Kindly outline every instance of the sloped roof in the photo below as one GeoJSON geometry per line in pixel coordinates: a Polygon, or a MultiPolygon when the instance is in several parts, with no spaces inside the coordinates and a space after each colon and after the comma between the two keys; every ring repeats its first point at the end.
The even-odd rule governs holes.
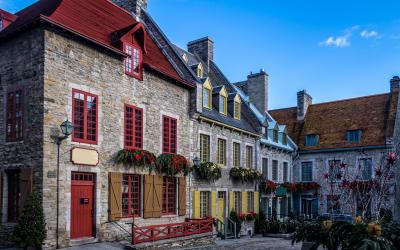
{"type": "Polygon", "coordinates": [[[304,121],[297,121],[297,108],[295,107],[268,111],[280,124],[286,124],[289,134],[296,142],[301,150],[312,150],[342,148],[362,147],[371,146],[382,146],[386,144],[386,138],[393,136],[394,125],[396,116],[398,98],[399,92],[395,92],[336,101],[317,104],[309,105],[304,121]],[[360,143],[347,143],[346,132],[354,129],[360,129],[362,134],[360,143]],[[305,138],[307,134],[317,134],[319,138],[317,146],[305,146],[305,138]]]}
{"type": "MultiPolygon", "coordinates": [[[[60,27],[115,52],[123,54],[120,48],[116,48],[112,42],[112,34],[117,31],[122,30],[137,23],[136,19],[127,11],[121,8],[108,0],[41,0],[15,14],[18,18],[10,25],[0,33],[0,39],[5,39],[21,29],[38,21],[44,21],[60,27]]],[[[144,65],[186,85],[193,88],[193,85],[182,79],[166,58],[160,49],[150,37],[146,36],[147,53],[144,53],[143,60],[144,65]]]]}

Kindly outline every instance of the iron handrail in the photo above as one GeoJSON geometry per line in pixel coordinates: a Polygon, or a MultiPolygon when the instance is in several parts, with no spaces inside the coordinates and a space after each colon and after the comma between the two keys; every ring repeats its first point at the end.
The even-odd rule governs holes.
{"type": "MultiPolygon", "coordinates": [[[[236,223],[232,220],[230,218],[226,218],[227,222],[228,222],[227,224],[231,223],[232,226],[233,224],[233,230],[234,228],[233,232],[235,240],[237,236],[236,233],[236,223]]],[[[226,230],[227,228],[226,226],[225,228],[225,237],[227,234],[226,230]]]]}

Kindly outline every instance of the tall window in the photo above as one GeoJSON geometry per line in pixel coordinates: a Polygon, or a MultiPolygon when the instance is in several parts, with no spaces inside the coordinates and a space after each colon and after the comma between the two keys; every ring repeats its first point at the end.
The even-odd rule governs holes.
{"type": "Polygon", "coordinates": [[[279,138],[279,133],[277,128],[273,129],[273,140],[274,142],[278,142],[279,138]]]}
{"type": "Polygon", "coordinates": [[[97,127],[98,105],[98,97],[95,95],[89,93],[74,89],[73,92],[73,115],[72,113],[74,127],[72,140],[78,142],[94,144],[97,144],[97,127]]]}
{"type": "Polygon", "coordinates": [[[236,167],[240,167],[240,162],[241,158],[240,155],[241,151],[240,147],[240,143],[238,143],[234,142],[233,145],[233,166],[236,167]]]}
{"type": "Polygon", "coordinates": [[[278,162],[277,160],[273,160],[272,163],[272,180],[274,181],[278,181],[278,162]]]}
{"type": "Polygon", "coordinates": [[[241,103],[237,101],[234,101],[234,117],[236,120],[240,120],[241,118],[241,103]]]}
{"type": "Polygon", "coordinates": [[[123,176],[122,191],[122,215],[125,217],[134,216],[140,216],[140,207],[141,199],[140,201],[141,196],[140,185],[140,175],[132,175],[124,174],[123,176]]]}
{"type": "Polygon", "coordinates": [[[219,109],[220,113],[226,115],[227,113],[227,97],[222,95],[220,95],[219,98],[219,109]]]}
{"type": "Polygon", "coordinates": [[[341,178],[340,173],[340,169],[341,161],[339,160],[329,160],[328,163],[328,169],[329,177],[329,181],[339,181],[341,178]]]}
{"type": "Polygon", "coordinates": [[[163,133],[163,140],[162,145],[163,153],[167,153],[176,154],[177,152],[177,119],[166,116],[163,116],[163,121],[162,125],[163,133]]]}
{"type": "Polygon", "coordinates": [[[312,162],[302,162],[301,165],[301,172],[302,182],[308,182],[312,181],[312,162]]]}
{"type": "Polygon", "coordinates": [[[247,210],[248,214],[250,212],[254,212],[254,192],[247,192],[247,210]]]}
{"type": "Polygon", "coordinates": [[[362,180],[370,180],[372,177],[372,158],[363,158],[359,160],[359,167],[361,174],[361,176],[360,176],[362,180]]]}
{"type": "Polygon", "coordinates": [[[251,146],[246,146],[246,167],[248,168],[252,168],[253,166],[253,147],[251,146]]]}
{"type": "Polygon", "coordinates": [[[283,162],[283,180],[284,182],[288,182],[288,162],[283,162]]]}
{"type": "Polygon", "coordinates": [[[176,181],[175,177],[171,177],[165,176],[163,178],[163,190],[162,195],[163,199],[162,206],[162,213],[165,214],[176,214],[176,191],[175,193],[176,187],[176,181]]]}
{"type": "Polygon", "coordinates": [[[266,179],[268,179],[268,159],[266,158],[262,158],[262,169],[263,177],[266,179]]]}
{"type": "Polygon", "coordinates": [[[200,194],[200,217],[203,218],[210,216],[210,209],[211,211],[210,204],[210,192],[206,191],[201,191],[200,194]]]}
{"type": "Polygon", "coordinates": [[[18,91],[8,92],[7,97],[7,101],[6,108],[7,106],[6,115],[6,138],[7,142],[23,140],[23,95],[22,90],[16,90],[18,91]]]}
{"type": "Polygon", "coordinates": [[[208,135],[200,134],[200,154],[201,162],[209,162],[210,160],[210,136],[208,135]]]}
{"type": "Polygon", "coordinates": [[[315,134],[308,134],[310,135],[306,135],[305,142],[305,146],[316,146],[318,143],[318,136],[315,134]]]}
{"type": "Polygon", "coordinates": [[[20,178],[20,172],[15,170],[9,170],[11,171],[7,171],[8,191],[8,199],[7,212],[8,210],[7,222],[15,222],[17,221],[20,214],[20,211],[23,209],[19,207],[20,199],[20,192],[19,188],[20,178]]]}
{"type": "Polygon", "coordinates": [[[124,121],[125,127],[124,144],[125,148],[130,149],[142,149],[143,147],[143,109],[139,108],[129,105],[125,105],[125,117],[124,121]]]}
{"type": "Polygon", "coordinates": [[[236,213],[240,213],[242,212],[241,209],[242,205],[241,203],[242,199],[241,196],[241,192],[237,191],[235,191],[234,194],[234,210],[236,213]]]}
{"type": "Polygon", "coordinates": [[[351,130],[347,131],[347,141],[350,143],[359,143],[361,140],[361,130],[357,129],[359,130],[351,130]]]}
{"type": "Polygon", "coordinates": [[[288,141],[287,136],[287,135],[288,134],[284,133],[282,135],[282,143],[285,145],[287,145],[287,139],[288,141]]]}
{"type": "Polygon", "coordinates": [[[202,79],[203,77],[203,67],[201,63],[200,63],[197,68],[197,74],[198,78],[202,79]]]}
{"type": "Polygon", "coordinates": [[[211,84],[207,81],[206,81],[203,86],[203,107],[207,108],[208,109],[212,109],[212,89],[211,84]]]}
{"type": "Polygon", "coordinates": [[[141,50],[137,47],[131,44],[124,44],[124,50],[127,55],[125,59],[125,73],[139,79],[141,78],[142,66],[142,57],[141,50]]]}
{"type": "Polygon", "coordinates": [[[218,139],[218,157],[217,161],[219,165],[225,166],[226,164],[226,140],[222,139],[218,139]]]}

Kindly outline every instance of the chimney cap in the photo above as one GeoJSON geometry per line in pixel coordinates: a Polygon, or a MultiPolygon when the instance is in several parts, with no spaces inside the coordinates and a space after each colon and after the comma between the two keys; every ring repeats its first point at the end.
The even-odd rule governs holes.
{"type": "Polygon", "coordinates": [[[400,77],[398,76],[393,76],[391,80],[400,80],[400,77]]]}
{"type": "Polygon", "coordinates": [[[188,42],[188,46],[193,45],[191,44],[195,44],[206,41],[211,41],[209,42],[214,43],[213,39],[211,37],[207,36],[202,38],[201,38],[188,42]]]}

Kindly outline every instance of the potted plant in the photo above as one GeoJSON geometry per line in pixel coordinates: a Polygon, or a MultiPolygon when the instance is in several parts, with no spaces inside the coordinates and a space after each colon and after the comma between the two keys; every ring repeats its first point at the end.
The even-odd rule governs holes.
{"type": "Polygon", "coordinates": [[[199,179],[201,179],[209,182],[218,180],[219,179],[222,177],[222,171],[220,166],[214,163],[210,162],[204,162],[206,163],[201,163],[197,169],[196,173],[197,172],[199,179]]]}
{"type": "Polygon", "coordinates": [[[184,174],[185,176],[188,175],[191,170],[191,166],[189,164],[188,160],[183,156],[176,154],[160,154],[162,155],[158,156],[155,163],[157,172],[165,174],[169,176],[173,176],[179,174],[184,174]]]}
{"type": "Polygon", "coordinates": [[[156,160],[156,156],[152,153],[148,151],[140,149],[123,149],[119,151],[118,152],[116,156],[115,161],[117,164],[123,164],[127,166],[136,167],[143,167],[141,168],[148,167],[150,171],[151,170],[155,167],[154,166],[156,160]]]}

